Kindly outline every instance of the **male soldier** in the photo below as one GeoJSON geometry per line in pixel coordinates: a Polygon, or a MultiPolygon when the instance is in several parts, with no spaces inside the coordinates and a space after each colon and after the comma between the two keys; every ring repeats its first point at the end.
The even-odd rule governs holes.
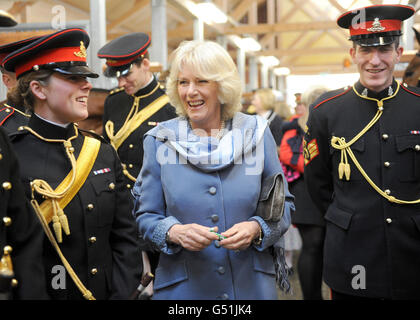
{"type": "MultiPolygon", "coordinates": [[[[147,49],[150,44],[150,37],[143,33],[132,33],[112,40],[98,51],[98,58],[105,58],[107,67],[104,74],[109,77],[117,77],[119,89],[111,92],[105,103],[103,121],[104,126],[103,135],[116,149],[123,164],[124,173],[127,178],[127,188],[131,189],[141,169],[143,158],[143,135],[158,123],[176,117],[175,109],[170,105],[169,100],[162,87],[151,72],[149,56],[147,49]]],[[[151,259],[152,273],[157,263],[158,255],[149,249],[148,252],[151,259]]]]}
{"type": "MultiPolygon", "coordinates": [[[[20,176],[16,156],[4,131],[0,127],[0,219],[1,217],[0,228],[0,300],[11,298],[11,288],[14,287],[14,293],[13,298],[20,299],[42,299],[47,297],[46,292],[44,274],[41,262],[41,256],[42,238],[38,237],[41,227],[35,214],[32,210],[28,202],[25,201],[25,195],[20,180],[20,176]]],[[[0,11],[0,26],[11,26],[16,25],[16,21],[7,13],[0,11]]]]}
{"type": "Polygon", "coordinates": [[[0,124],[7,133],[15,132],[20,126],[27,124],[30,116],[26,114],[20,97],[18,94],[14,99],[10,99],[15,95],[10,94],[17,83],[17,81],[15,73],[5,70],[3,66],[3,60],[11,53],[41,38],[37,36],[0,46],[0,70],[2,77],[3,84],[8,88],[8,100],[0,105],[0,124]]]}
{"type": "Polygon", "coordinates": [[[359,71],[360,80],[351,87],[330,92],[323,95],[312,105],[305,137],[305,179],[311,196],[327,220],[324,259],[324,281],[332,289],[332,299],[420,299],[420,272],[420,175],[420,89],[403,86],[393,78],[394,67],[400,60],[403,50],[399,45],[401,22],[415,13],[413,7],[400,5],[376,5],[343,13],[337,21],[340,27],[349,29],[353,46],[350,50],[350,54],[359,71]]]}

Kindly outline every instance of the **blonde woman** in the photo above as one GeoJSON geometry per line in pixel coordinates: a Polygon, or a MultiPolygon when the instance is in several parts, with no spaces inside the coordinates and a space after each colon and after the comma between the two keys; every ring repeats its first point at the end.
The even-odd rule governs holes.
{"type": "Polygon", "coordinates": [[[167,82],[167,92],[180,117],[162,123],[147,133],[144,142],[144,154],[143,167],[133,190],[136,199],[135,208],[140,235],[161,253],[156,273],[153,299],[277,299],[275,269],[269,249],[288,228],[293,197],[286,191],[285,212],[280,224],[264,220],[255,214],[262,178],[282,171],[277,155],[275,142],[265,120],[260,117],[241,114],[241,85],[236,66],[227,52],[218,44],[208,41],[188,41],[181,44],[174,53],[170,75],[167,82]]]}

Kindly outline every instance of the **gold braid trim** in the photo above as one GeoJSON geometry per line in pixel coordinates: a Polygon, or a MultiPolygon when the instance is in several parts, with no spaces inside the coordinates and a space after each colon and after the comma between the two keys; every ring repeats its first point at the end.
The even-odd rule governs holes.
{"type": "Polygon", "coordinates": [[[65,196],[75,182],[76,174],[76,160],[74,156],[74,149],[72,146],[71,141],[78,137],[78,130],[74,125],[75,135],[66,140],[60,139],[46,139],[30,128],[25,126],[20,128],[20,130],[26,130],[41,140],[54,143],[63,143],[67,156],[71,163],[72,168],[71,173],[71,179],[67,186],[60,192],[54,191],[47,181],[40,179],[36,179],[31,182],[32,195],[32,199],[36,202],[34,195],[34,191],[41,195],[52,202],[53,214],[52,218],[54,231],[58,242],[62,243],[62,229],[68,236],[70,233],[67,217],[57,201],[65,196]]]}
{"type": "Polygon", "coordinates": [[[123,125],[118,132],[114,134],[114,123],[109,119],[105,125],[105,130],[107,134],[111,144],[117,151],[119,147],[127,137],[126,134],[132,124],[133,119],[138,112],[139,104],[141,99],[146,97],[154,93],[158,89],[160,85],[159,86],[159,82],[152,91],[147,94],[140,96],[136,96],[132,95],[134,99],[134,101],[129,113],[127,116],[123,125]]]}
{"type": "Polygon", "coordinates": [[[62,262],[70,276],[86,300],[96,300],[92,294],[83,284],[76,274],[67,260],[64,256],[62,252],[51,231],[48,226],[48,223],[42,213],[37,201],[33,199],[31,203],[38,217],[47,236],[54,248],[58,254],[62,262]]]}
{"type": "Polygon", "coordinates": [[[344,173],[346,180],[350,180],[350,165],[348,164],[347,153],[353,161],[356,167],[362,175],[375,191],[392,203],[403,204],[416,204],[420,203],[420,199],[415,200],[411,201],[401,200],[387,194],[378,187],[370,178],[357,160],[355,156],[350,147],[354,143],[362,136],[378,121],[381,116],[383,112],[383,102],[396,96],[400,88],[400,84],[397,80],[397,88],[394,94],[390,96],[380,100],[369,97],[363,96],[358,93],[354,86],[353,87],[354,92],[361,98],[369,100],[376,101],[378,106],[378,110],[374,117],[365,128],[350,141],[351,142],[346,143],[344,137],[341,138],[333,136],[331,140],[331,146],[336,149],[341,151],[341,159],[338,170],[339,170],[339,178],[342,179],[344,173]]]}

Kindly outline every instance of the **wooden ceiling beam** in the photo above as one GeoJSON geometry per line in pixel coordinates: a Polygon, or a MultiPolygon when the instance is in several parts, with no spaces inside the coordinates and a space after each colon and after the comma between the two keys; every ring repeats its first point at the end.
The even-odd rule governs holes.
{"type": "Polygon", "coordinates": [[[316,22],[294,23],[283,23],[269,24],[247,25],[243,25],[230,28],[226,28],[225,33],[228,34],[238,34],[238,35],[246,33],[251,34],[275,33],[288,32],[307,31],[322,30],[326,30],[338,27],[337,26],[335,21],[314,21],[316,22]]]}
{"type": "Polygon", "coordinates": [[[292,49],[282,49],[266,50],[262,52],[258,52],[255,54],[259,56],[266,55],[273,55],[282,58],[289,56],[301,56],[305,55],[334,54],[340,53],[345,54],[349,53],[349,48],[339,47],[324,47],[322,48],[314,48],[292,49]]]}
{"type": "Polygon", "coordinates": [[[14,16],[18,14],[21,14],[24,9],[28,6],[30,6],[34,4],[34,2],[32,1],[15,1],[12,6],[8,11],[12,16],[14,16]]]}
{"type": "Polygon", "coordinates": [[[117,19],[114,20],[110,22],[107,26],[107,32],[109,32],[115,28],[122,24],[128,20],[134,15],[145,8],[145,7],[149,5],[149,0],[137,0],[131,8],[128,8],[127,12],[117,19]]]}
{"type": "Polygon", "coordinates": [[[266,0],[242,0],[244,1],[240,1],[238,5],[233,9],[233,11],[228,13],[234,20],[238,21],[242,19],[248,12],[252,5],[252,4],[256,2],[257,6],[261,3],[265,1],[266,0]]]}

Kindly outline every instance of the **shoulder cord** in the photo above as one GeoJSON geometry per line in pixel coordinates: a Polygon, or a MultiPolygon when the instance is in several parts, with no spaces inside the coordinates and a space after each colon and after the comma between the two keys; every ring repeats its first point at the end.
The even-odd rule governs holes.
{"type": "Polygon", "coordinates": [[[74,125],[75,135],[66,140],[60,139],[47,139],[43,137],[29,127],[22,127],[41,140],[54,143],[59,142],[63,143],[68,157],[70,160],[72,167],[72,178],[70,183],[61,193],[55,192],[49,184],[44,180],[40,179],[36,179],[31,182],[32,194],[32,198],[31,203],[36,213],[47,236],[60,258],[73,281],[81,292],[84,298],[88,300],[95,300],[91,292],[83,284],[63,254],[57,242],[62,243],[61,227],[68,236],[70,233],[67,218],[57,200],[63,197],[74,183],[76,175],[76,161],[74,155],[74,147],[72,147],[71,140],[75,139],[78,135],[78,130],[74,125]],[[57,240],[54,237],[51,231],[38,203],[34,197],[34,191],[51,200],[54,214],[52,219],[53,223],[53,227],[57,240]]]}
{"type": "Polygon", "coordinates": [[[357,91],[353,85],[354,92],[361,98],[369,100],[376,101],[378,106],[378,110],[374,117],[365,128],[350,141],[347,144],[344,137],[341,138],[333,136],[331,140],[331,146],[336,149],[341,151],[341,160],[338,168],[339,174],[339,179],[342,179],[344,174],[347,181],[350,179],[350,166],[348,162],[347,153],[353,161],[357,168],[370,185],[382,196],[391,202],[399,204],[415,204],[420,203],[420,199],[409,201],[401,200],[389,195],[383,191],[373,182],[360,165],[350,147],[354,143],[362,136],[378,121],[381,116],[383,112],[383,102],[396,96],[399,90],[400,86],[399,82],[397,80],[397,88],[394,94],[390,96],[380,100],[373,98],[360,95],[357,91]]]}
{"type": "Polygon", "coordinates": [[[140,96],[136,96],[132,95],[134,99],[134,102],[127,117],[126,117],[125,121],[123,125],[117,133],[114,133],[114,125],[113,121],[109,120],[106,122],[105,126],[105,130],[112,146],[117,150],[116,143],[116,141],[120,139],[125,133],[129,128],[131,124],[131,121],[134,117],[138,111],[139,106],[141,97],[142,98],[144,98],[154,93],[160,86],[159,82],[154,89],[150,92],[144,95],[140,96]]]}
{"type": "Polygon", "coordinates": [[[35,202],[34,191],[46,198],[51,199],[53,211],[53,215],[52,219],[53,223],[53,228],[58,242],[62,243],[62,228],[67,236],[70,232],[67,218],[59,204],[58,200],[63,197],[74,183],[76,175],[76,161],[74,155],[74,149],[70,141],[74,139],[78,136],[78,130],[74,125],[75,135],[66,140],[60,139],[46,139],[30,128],[25,126],[20,130],[25,129],[41,140],[48,142],[58,143],[59,142],[64,144],[65,150],[67,155],[70,160],[72,168],[72,179],[68,186],[61,192],[55,192],[49,184],[44,180],[40,179],[36,179],[31,182],[32,198],[35,202]]]}

